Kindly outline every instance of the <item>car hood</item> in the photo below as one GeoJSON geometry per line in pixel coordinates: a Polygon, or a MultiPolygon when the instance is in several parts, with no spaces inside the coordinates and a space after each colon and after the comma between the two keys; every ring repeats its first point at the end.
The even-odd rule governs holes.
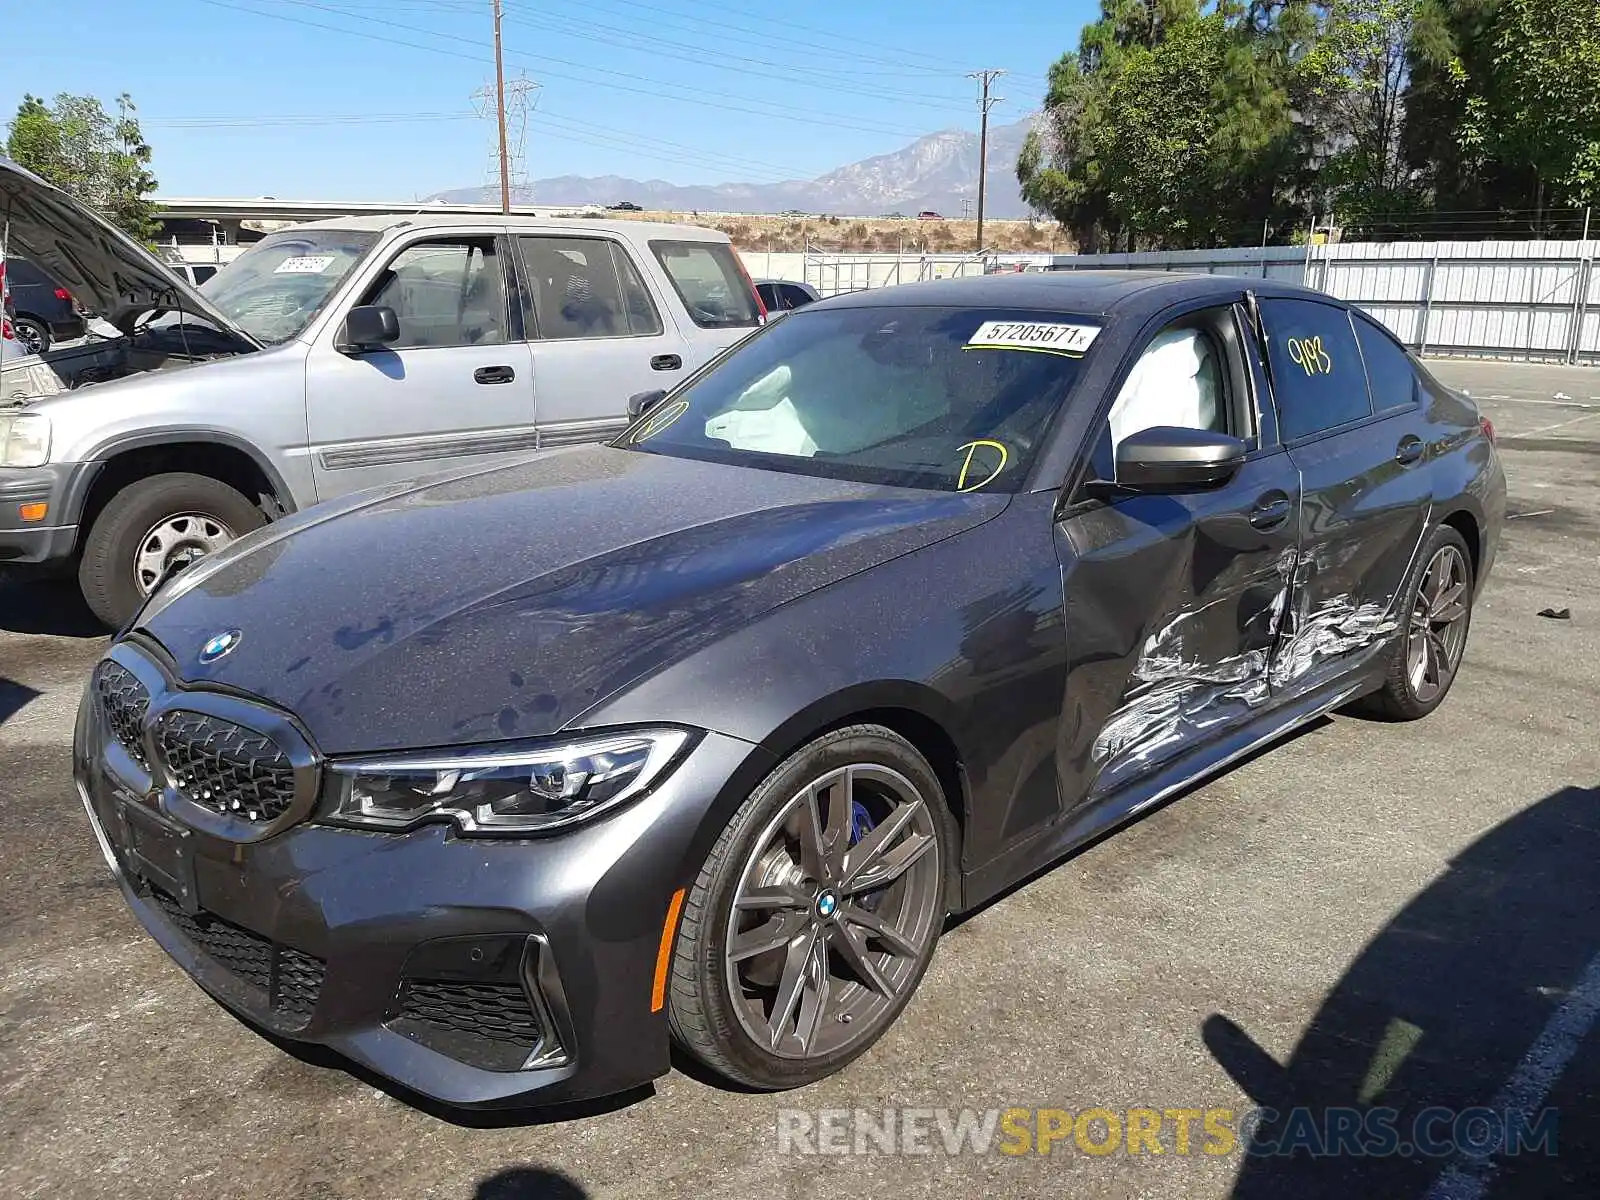
{"type": "Polygon", "coordinates": [[[346,501],[342,512],[307,511],[288,532],[268,527],[220,561],[202,564],[156,605],[141,627],[168,650],[184,679],[258,695],[294,712],[327,754],[436,747],[537,736],[561,730],[607,696],[743,627],[786,601],[985,521],[1005,508],[1006,497],[899,489],[693,461],[603,446],[547,451],[515,466],[447,479],[367,501],[346,501]],[[208,638],[239,630],[236,648],[207,665],[199,659],[208,638]]]}
{"type": "Polygon", "coordinates": [[[9,219],[8,254],[19,252],[72,293],[80,304],[128,334],[135,316],[155,308],[175,309],[202,316],[254,347],[261,344],[136,242],[63,191],[8,158],[0,157],[0,213],[9,219]]]}

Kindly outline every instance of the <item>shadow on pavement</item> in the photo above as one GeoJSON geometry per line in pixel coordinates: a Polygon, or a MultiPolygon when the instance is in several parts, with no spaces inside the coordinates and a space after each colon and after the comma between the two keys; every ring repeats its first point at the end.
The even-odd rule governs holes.
{"type": "MultiPolygon", "coordinates": [[[[1600,1195],[1600,1042],[1591,1031],[1600,989],[1600,789],[1569,787],[1547,797],[1483,835],[1374,937],[1327,998],[1286,1065],[1281,1066],[1242,1029],[1220,1013],[1207,1019],[1202,1034],[1211,1053],[1255,1103],[1278,1114],[1262,1118],[1234,1187],[1235,1200],[1290,1196],[1507,1197],[1600,1195]],[[1416,1118],[1435,1106],[1458,1111],[1483,1106],[1525,1108],[1531,1123],[1545,1107],[1557,1109],[1555,1152],[1464,1156],[1448,1147],[1455,1114],[1416,1118]],[[1340,1119],[1364,1123],[1378,1109],[1395,1109],[1396,1145],[1406,1149],[1425,1127],[1432,1152],[1312,1155],[1304,1129],[1327,1130],[1340,1119]],[[1355,1117],[1328,1111],[1347,1107],[1355,1117]]],[[[1484,1147],[1492,1133],[1481,1121],[1460,1135],[1484,1147]]]]}
{"type": "Polygon", "coordinates": [[[516,1167],[504,1170],[480,1182],[474,1193],[474,1200],[584,1200],[589,1194],[570,1178],[558,1172],[536,1167],[516,1167]]]}
{"type": "Polygon", "coordinates": [[[25,578],[0,572],[0,631],[24,634],[43,634],[63,637],[92,638],[105,637],[107,631],[88,609],[74,583],[66,580],[25,578]]]}
{"type": "Polygon", "coordinates": [[[40,694],[37,690],[4,677],[0,677],[0,725],[6,721],[28,703],[40,694]]]}

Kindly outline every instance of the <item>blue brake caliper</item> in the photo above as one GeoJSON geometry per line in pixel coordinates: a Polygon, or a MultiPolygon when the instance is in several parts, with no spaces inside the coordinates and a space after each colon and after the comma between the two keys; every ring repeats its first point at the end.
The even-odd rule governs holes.
{"type": "MultiPolygon", "coordinates": [[[[858,800],[852,800],[850,845],[855,845],[875,826],[876,822],[869,810],[858,800]]],[[[860,896],[858,903],[859,907],[868,911],[875,911],[883,896],[882,889],[860,896]]]]}

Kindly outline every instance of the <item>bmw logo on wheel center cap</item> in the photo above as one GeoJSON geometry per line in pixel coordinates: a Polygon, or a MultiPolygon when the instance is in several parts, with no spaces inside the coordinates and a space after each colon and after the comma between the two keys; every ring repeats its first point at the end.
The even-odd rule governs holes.
{"type": "Polygon", "coordinates": [[[837,897],[832,892],[823,892],[818,897],[816,903],[816,909],[820,917],[825,918],[831,917],[837,909],[838,903],[837,897]]]}
{"type": "Polygon", "coordinates": [[[204,643],[199,654],[199,661],[203,664],[209,664],[231,653],[242,640],[242,630],[232,629],[215,634],[204,643]]]}

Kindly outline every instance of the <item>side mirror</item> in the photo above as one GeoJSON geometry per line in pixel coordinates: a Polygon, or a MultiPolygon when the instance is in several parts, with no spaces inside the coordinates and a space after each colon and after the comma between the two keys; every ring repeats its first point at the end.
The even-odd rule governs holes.
{"type": "Polygon", "coordinates": [[[637,393],[630,396],[627,402],[627,410],[629,421],[636,420],[661,402],[668,393],[663,389],[656,389],[637,393]]]}
{"type": "Polygon", "coordinates": [[[1130,435],[1117,444],[1115,469],[1118,488],[1142,492],[1179,492],[1216,486],[1229,480],[1241,466],[1249,448],[1244,440],[1222,433],[1191,428],[1156,426],[1130,435]]]}
{"type": "Polygon", "coordinates": [[[363,305],[352,308],[348,313],[336,341],[336,348],[345,353],[351,353],[393,342],[400,337],[399,321],[395,312],[391,307],[375,305],[363,305]]]}

